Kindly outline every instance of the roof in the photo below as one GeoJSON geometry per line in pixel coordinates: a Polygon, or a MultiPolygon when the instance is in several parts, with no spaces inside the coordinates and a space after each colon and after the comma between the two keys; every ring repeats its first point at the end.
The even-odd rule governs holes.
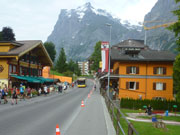
{"type": "Polygon", "coordinates": [[[164,51],[150,50],[142,50],[138,53],[136,57],[133,57],[127,54],[125,54],[125,52],[117,50],[118,49],[111,49],[111,58],[112,60],[125,61],[173,61],[171,62],[175,61],[175,59],[176,55],[168,51],[164,51]]]}
{"type": "Polygon", "coordinates": [[[147,46],[145,44],[144,46],[144,41],[142,40],[129,39],[124,41],[123,41],[117,44],[112,46],[113,47],[123,47],[130,48],[128,47],[139,48],[143,48],[147,46]]]}
{"type": "Polygon", "coordinates": [[[24,45],[20,43],[15,41],[0,41],[0,43],[11,43],[12,45],[19,46],[24,45]]]}
{"type": "MultiPolygon", "coordinates": [[[[52,66],[53,63],[43,44],[41,40],[24,40],[26,41],[21,41],[11,42],[12,44],[15,43],[19,45],[20,46],[17,46],[7,52],[0,52],[0,56],[17,56],[19,57],[36,48],[39,47],[38,50],[37,54],[39,55],[40,50],[44,58],[47,58],[44,60],[44,64],[45,62],[47,66],[52,66]],[[45,56],[47,57],[44,57],[45,56]]],[[[1,42],[4,43],[8,43],[6,42],[1,42]]]]}

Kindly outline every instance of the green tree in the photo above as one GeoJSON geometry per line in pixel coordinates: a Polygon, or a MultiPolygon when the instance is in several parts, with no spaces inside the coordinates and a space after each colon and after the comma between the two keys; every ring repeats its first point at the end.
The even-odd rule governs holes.
{"type": "Polygon", "coordinates": [[[79,67],[77,61],[74,65],[74,73],[78,76],[82,75],[81,74],[81,71],[79,67]]]}
{"type": "Polygon", "coordinates": [[[52,61],[54,62],[56,54],[55,45],[51,42],[45,42],[44,45],[52,61]]]}
{"type": "Polygon", "coordinates": [[[65,51],[64,53],[64,48],[61,48],[61,50],[58,58],[56,64],[55,69],[60,73],[66,72],[67,70],[66,56],[65,51]]]}
{"type": "Polygon", "coordinates": [[[75,64],[75,63],[71,58],[68,64],[68,70],[74,72],[75,70],[75,66],[74,68],[75,64]]]}
{"type": "Polygon", "coordinates": [[[68,70],[72,72],[78,76],[82,75],[81,74],[81,72],[79,68],[78,64],[71,59],[68,64],[68,70]]]}
{"type": "Polygon", "coordinates": [[[15,41],[15,34],[13,33],[13,29],[9,27],[3,27],[2,32],[2,40],[5,41],[15,41]]]}
{"type": "MultiPolygon", "coordinates": [[[[173,71],[174,69],[173,73],[174,87],[174,88],[177,95],[177,98],[176,98],[179,102],[180,100],[180,53],[176,58],[176,60],[174,64],[173,71]]],[[[180,7],[176,10],[172,12],[178,17],[178,21],[174,24],[169,27],[168,29],[174,32],[175,33],[175,37],[178,39],[176,40],[177,48],[178,52],[180,52],[180,7]]],[[[180,0],[175,0],[176,3],[179,3],[180,1],[180,0]]]]}
{"type": "Polygon", "coordinates": [[[92,70],[96,71],[97,72],[99,68],[99,63],[101,60],[101,41],[100,41],[98,42],[97,42],[94,48],[94,52],[92,54],[90,58],[93,62],[91,69],[92,70]]]}

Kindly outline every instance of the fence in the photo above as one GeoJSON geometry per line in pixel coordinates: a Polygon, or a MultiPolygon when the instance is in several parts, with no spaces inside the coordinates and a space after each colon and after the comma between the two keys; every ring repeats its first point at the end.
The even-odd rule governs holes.
{"type": "Polygon", "coordinates": [[[132,123],[129,122],[124,115],[120,110],[118,106],[108,97],[105,91],[101,89],[101,93],[105,100],[106,104],[107,107],[109,112],[114,125],[115,131],[116,129],[116,134],[119,135],[139,135],[139,134],[133,126],[132,123]]]}

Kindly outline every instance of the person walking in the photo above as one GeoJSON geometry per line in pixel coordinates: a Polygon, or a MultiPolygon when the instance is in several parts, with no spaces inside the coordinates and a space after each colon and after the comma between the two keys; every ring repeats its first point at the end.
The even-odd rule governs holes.
{"type": "Polygon", "coordinates": [[[14,105],[14,100],[16,100],[16,105],[17,103],[17,89],[14,85],[13,90],[12,99],[12,103],[10,104],[14,105]]]}
{"type": "Polygon", "coordinates": [[[31,89],[28,85],[27,92],[27,97],[30,98],[31,98],[31,89]]]}
{"type": "Polygon", "coordinates": [[[24,98],[24,86],[23,88],[22,84],[20,84],[20,100],[22,99],[26,100],[24,98]]]}
{"type": "Polygon", "coordinates": [[[44,91],[45,97],[47,95],[48,91],[48,89],[46,85],[44,87],[44,91]]]}
{"type": "Polygon", "coordinates": [[[1,105],[2,95],[2,91],[0,86],[0,103],[1,105]]]}
{"type": "Polygon", "coordinates": [[[8,103],[8,102],[7,98],[6,98],[8,94],[6,88],[5,87],[1,90],[2,92],[2,99],[4,99],[4,104],[8,103]]]}

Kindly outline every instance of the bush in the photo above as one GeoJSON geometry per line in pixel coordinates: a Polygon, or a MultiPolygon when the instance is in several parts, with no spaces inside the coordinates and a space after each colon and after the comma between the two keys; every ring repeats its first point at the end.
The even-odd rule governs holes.
{"type": "Polygon", "coordinates": [[[180,103],[175,101],[171,101],[167,100],[168,101],[154,100],[147,100],[149,99],[142,100],[136,99],[138,100],[132,99],[122,98],[121,101],[120,106],[121,108],[134,109],[145,109],[142,107],[146,105],[147,107],[150,104],[154,110],[168,110],[172,111],[173,109],[173,105],[177,105],[179,109],[180,107],[180,103]]]}
{"type": "Polygon", "coordinates": [[[33,90],[31,91],[32,95],[33,96],[37,96],[38,94],[39,93],[35,90],[33,90]]]}

